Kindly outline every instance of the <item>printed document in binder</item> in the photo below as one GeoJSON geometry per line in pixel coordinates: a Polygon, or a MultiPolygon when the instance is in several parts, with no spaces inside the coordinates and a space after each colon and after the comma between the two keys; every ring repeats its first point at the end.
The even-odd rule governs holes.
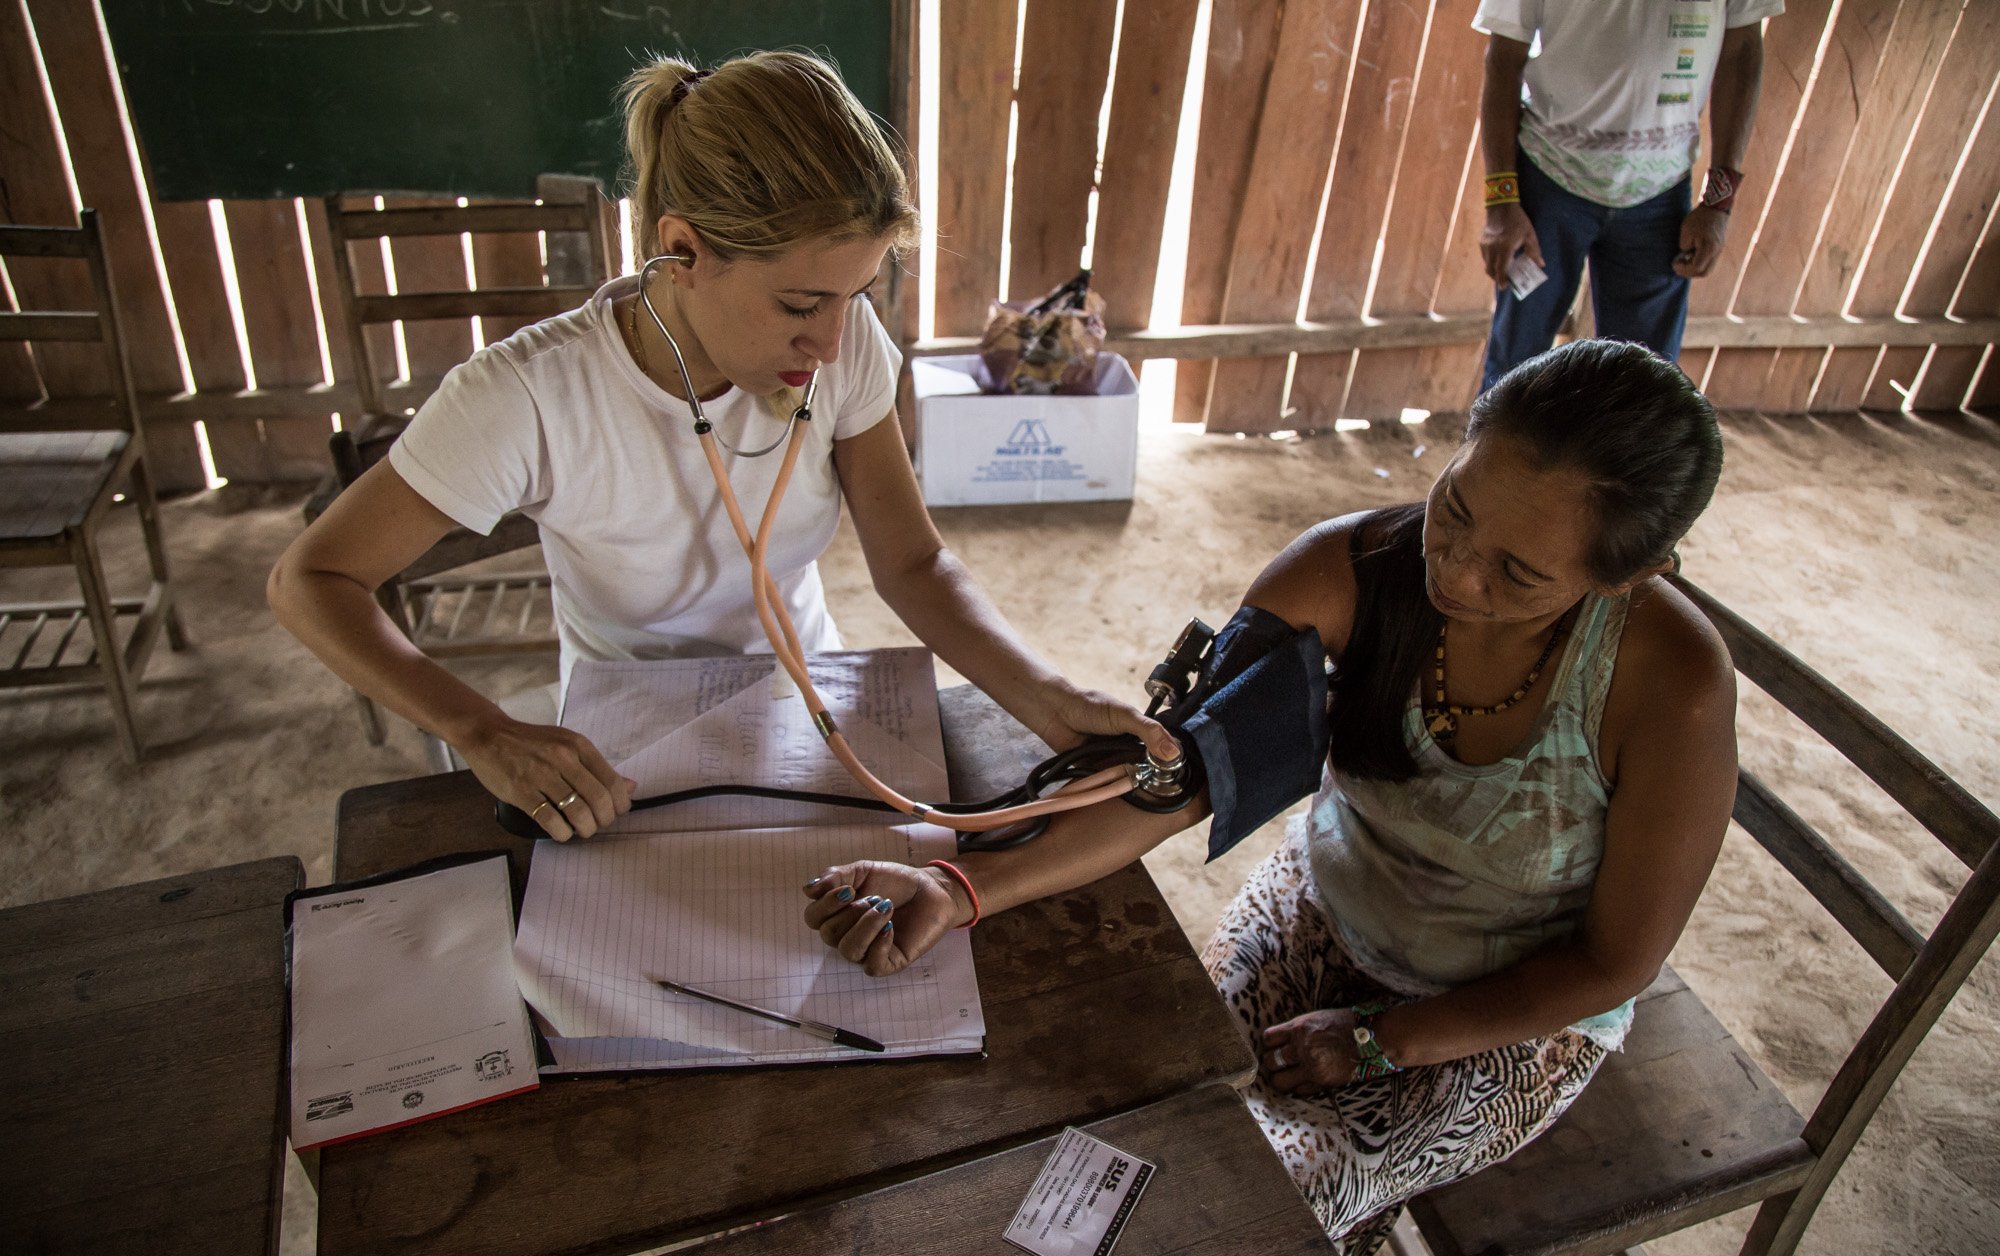
{"type": "MultiPolygon", "coordinates": [[[[913,967],[891,978],[871,978],[825,945],[803,923],[803,883],[829,865],[870,858],[919,863],[950,856],[956,839],[945,829],[874,812],[746,797],[723,797],[629,814],[588,842],[537,842],[515,942],[516,974],[557,1061],[545,1071],[576,1072],[882,1058],[834,1045],[787,1026],[660,990],[661,977],[778,1013],[824,1022],[880,1040],[891,1057],[975,1052],[983,1049],[984,1025],[967,934],[954,931],[913,967]]],[[[798,693],[768,655],[574,665],[562,724],[585,734],[647,796],[712,784],[745,783],[859,796],[860,789],[825,749],[798,693]]],[[[848,739],[884,780],[915,798],[945,798],[948,792],[930,654],[920,648],[819,655],[810,660],[816,686],[848,739]]]]}

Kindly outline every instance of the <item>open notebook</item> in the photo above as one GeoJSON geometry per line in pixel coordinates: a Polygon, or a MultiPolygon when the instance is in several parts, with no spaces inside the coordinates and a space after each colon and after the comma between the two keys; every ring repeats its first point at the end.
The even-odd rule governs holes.
{"type": "MultiPolygon", "coordinates": [[[[872,978],[842,959],[804,926],[802,883],[829,865],[867,858],[921,863],[953,852],[950,832],[879,813],[748,798],[723,798],[634,813],[588,843],[537,843],[515,945],[516,976],[556,1057],[552,1071],[595,1071],[875,1058],[745,1014],[668,993],[653,983],[661,977],[779,1012],[818,1020],[880,1040],[894,1056],[977,1052],[983,1048],[984,1026],[967,935],[952,933],[917,965],[892,978],[872,978]]],[[[798,695],[769,658],[576,664],[565,705],[564,724],[586,734],[645,796],[708,784],[743,782],[847,794],[861,792],[823,747],[798,695]]],[[[918,798],[944,798],[947,789],[929,653],[906,649],[816,656],[814,680],[850,741],[883,779],[918,798]]]]}

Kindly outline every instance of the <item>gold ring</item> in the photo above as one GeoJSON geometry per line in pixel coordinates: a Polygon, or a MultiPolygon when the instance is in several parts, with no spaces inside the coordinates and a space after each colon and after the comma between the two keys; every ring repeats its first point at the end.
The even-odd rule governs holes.
{"type": "Polygon", "coordinates": [[[539,816],[540,811],[553,805],[550,800],[544,798],[543,802],[535,808],[531,810],[530,815],[531,819],[535,818],[539,816]]]}
{"type": "Polygon", "coordinates": [[[555,804],[558,810],[566,810],[567,807],[579,801],[579,794],[573,791],[569,796],[555,804]]]}

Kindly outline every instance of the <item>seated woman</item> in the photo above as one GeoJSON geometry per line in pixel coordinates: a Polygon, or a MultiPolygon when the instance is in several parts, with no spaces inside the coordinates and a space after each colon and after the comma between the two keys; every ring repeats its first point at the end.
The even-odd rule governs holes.
{"type": "MultiPolygon", "coordinates": [[[[1202,956],[1214,981],[1253,1035],[1262,1067],[1246,1098],[1293,1177],[1343,1251],[1370,1252],[1407,1198],[1506,1157],[1542,1131],[1571,1103],[1630,1024],[1634,997],[1652,981],[1686,923],[1725,837],[1735,789],[1734,674],[1725,647],[1703,616],[1661,576],[1716,485],[1723,452],[1712,409],[1675,366],[1634,345],[1585,340],[1520,365],[1474,403],[1465,440],[1423,501],[1318,524],[1281,553],[1251,586],[1245,603],[1317,634],[1331,663],[1330,752],[1317,797],[1228,908],[1202,956]]],[[[873,862],[830,868],[807,887],[806,921],[845,956],[880,974],[900,970],[953,926],[1108,875],[1204,813],[1146,814],[1115,801],[1060,817],[1032,844],[922,869],[873,862]]]]}
{"type": "Polygon", "coordinates": [[[588,837],[629,808],[631,787],[586,739],[542,719],[515,718],[418,651],[374,602],[373,593],[458,524],[484,534],[515,509],[536,520],[549,566],[564,683],[576,660],[715,655],[769,649],[753,603],[750,570],[718,481],[726,476],[754,528],[780,476],[784,445],[802,397],[813,415],[776,522],[767,565],[807,653],[840,649],[816,565],[846,503],[876,589],[921,641],[1051,744],[1064,749],[1088,733],[1131,732],[1171,754],[1168,734],[1128,707],[1068,683],[1022,641],[947,548],[926,513],[894,413],[899,353],[864,296],[887,257],[910,248],[918,225],[901,164],[880,129],[830,66],[807,54],[779,51],[738,56],[709,71],[666,57],[637,68],[623,88],[637,247],[652,258],[639,275],[611,280],[579,309],[520,330],[452,371],[392,448],[289,547],[270,574],[268,597],[277,618],[349,684],[454,746],[490,793],[530,814],[553,838],[588,837]],[[714,474],[696,433],[720,442],[714,474]]]}

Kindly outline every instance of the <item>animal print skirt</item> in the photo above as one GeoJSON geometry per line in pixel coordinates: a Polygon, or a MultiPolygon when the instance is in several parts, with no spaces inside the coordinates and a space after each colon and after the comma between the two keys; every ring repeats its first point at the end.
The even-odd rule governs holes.
{"type": "MultiPolygon", "coordinates": [[[[1575,1100],[1606,1054],[1603,1048],[1572,1031],[1358,1083],[1310,1099],[1278,1093],[1260,1074],[1243,1095],[1293,1179],[1342,1253],[1370,1254],[1387,1235],[1405,1200],[1506,1158],[1542,1132],[1575,1100]]],[[[1342,947],[1313,888],[1303,831],[1296,824],[1278,849],[1258,866],[1225,913],[1203,953],[1203,963],[1228,1003],[1258,1042],[1263,1029],[1312,1011],[1399,998],[1359,971],[1342,947]]]]}

